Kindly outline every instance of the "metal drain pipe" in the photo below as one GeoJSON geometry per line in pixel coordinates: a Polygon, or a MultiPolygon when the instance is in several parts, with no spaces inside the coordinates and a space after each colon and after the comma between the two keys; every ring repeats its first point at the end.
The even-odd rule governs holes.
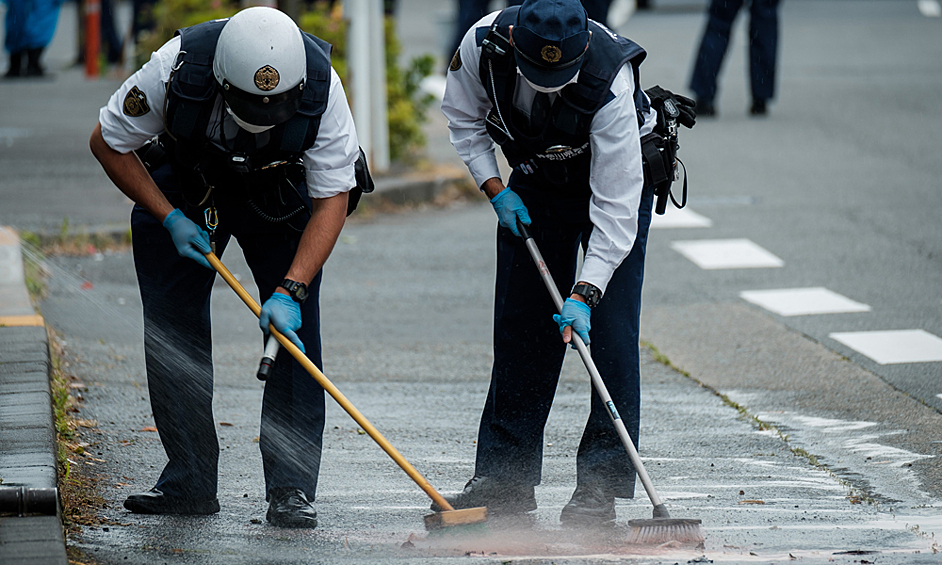
{"type": "Polygon", "coordinates": [[[40,488],[0,486],[0,515],[14,515],[18,516],[35,515],[57,515],[59,505],[57,488],[40,488]]]}

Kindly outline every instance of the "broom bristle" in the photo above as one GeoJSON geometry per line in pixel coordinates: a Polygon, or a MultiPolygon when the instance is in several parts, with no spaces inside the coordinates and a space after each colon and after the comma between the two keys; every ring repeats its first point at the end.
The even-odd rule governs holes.
{"type": "Polygon", "coordinates": [[[628,543],[639,544],[659,544],[672,541],[683,543],[699,543],[705,540],[701,525],[701,521],[693,519],[652,519],[650,520],[632,520],[628,522],[632,529],[629,535],[628,543]]]}

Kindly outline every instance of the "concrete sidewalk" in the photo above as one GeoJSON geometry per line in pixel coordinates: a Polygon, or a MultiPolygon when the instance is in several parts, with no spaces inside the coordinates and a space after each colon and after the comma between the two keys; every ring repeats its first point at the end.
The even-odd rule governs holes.
{"type": "Polygon", "coordinates": [[[50,362],[47,339],[43,318],[34,313],[24,282],[24,271],[17,234],[10,228],[0,227],[0,563],[67,563],[57,490],[56,451],[56,435],[51,409],[52,402],[49,380],[50,362]]]}

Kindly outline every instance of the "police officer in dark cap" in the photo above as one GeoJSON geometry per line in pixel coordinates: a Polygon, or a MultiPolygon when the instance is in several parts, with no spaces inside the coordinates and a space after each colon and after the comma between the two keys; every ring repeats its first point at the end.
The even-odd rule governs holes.
{"type": "MultiPolygon", "coordinates": [[[[522,5],[487,15],[467,32],[450,65],[442,110],[448,119],[451,141],[497,213],[497,266],[494,329],[494,365],[479,429],[475,473],[463,491],[449,498],[456,508],[487,506],[492,513],[523,513],[537,508],[534,486],[541,482],[543,430],[553,400],[566,347],[574,330],[591,346],[593,357],[631,436],[637,441],[639,426],[639,319],[645,248],[652,212],[653,188],[645,177],[640,140],[657,127],[657,113],[639,83],[639,68],[646,51],[589,18],[579,0],[526,0],[522,5]],[[559,316],[518,232],[517,221],[528,226],[563,296],[568,296],[559,316]],[[499,145],[513,170],[505,187],[495,158],[495,143],[499,145]],[[585,253],[581,270],[576,269],[580,246],[585,253]]],[[[615,520],[615,499],[634,497],[635,472],[603,405],[593,393],[590,412],[578,451],[576,489],[560,515],[565,524],[598,524],[615,520]]],[[[694,112],[683,107],[691,126],[694,112]]]]}

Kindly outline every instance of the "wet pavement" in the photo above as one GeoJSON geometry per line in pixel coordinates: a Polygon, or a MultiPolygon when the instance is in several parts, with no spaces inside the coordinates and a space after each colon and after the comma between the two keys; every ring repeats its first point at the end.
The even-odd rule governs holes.
{"type": "MultiPolygon", "coordinates": [[[[683,372],[674,371],[644,350],[641,455],[673,516],[702,519],[706,536],[704,547],[645,547],[628,545],[628,519],[651,517],[642,488],[633,501],[619,501],[617,527],[596,533],[561,528],[558,517],[574,486],[576,445],[588,410],[589,385],[577,356],[568,360],[546,434],[543,483],[535,491],[540,508],[525,522],[492,519],[487,529],[462,536],[428,537],[421,523],[429,503],[424,494],[331,400],[317,503],[321,524],[315,531],[280,530],[265,525],[261,462],[256,442],[262,385],[254,377],[262,345],[253,315],[220,280],[213,303],[216,374],[215,414],[220,446],[220,514],[203,518],[138,516],[120,507],[127,494],[151,488],[165,460],[152,420],[143,370],[140,304],[130,254],[122,252],[51,258],[43,314],[64,344],[68,372],[75,375],[86,455],[73,458],[75,466],[97,477],[106,502],[103,526],[86,527],[68,542],[95,563],[445,563],[450,561],[521,564],[762,562],[938,563],[942,525],[942,447],[938,363],[879,365],[828,340],[830,330],[920,327],[940,332],[936,246],[939,113],[926,105],[938,91],[936,19],[921,18],[914,1],[793,1],[783,3],[782,93],[766,120],[747,119],[743,33],[734,36],[719,119],[684,133],[683,154],[691,174],[691,208],[712,218],[714,230],[651,231],[641,336],[683,372]],[[739,291],[823,284],[874,304],[873,313],[783,318],[741,302],[739,291]],[[671,240],[711,236],[755,238],[787,259],[785,269],[702,272],[670,248],[671,240]]],[[[328,264],[322,296],[325,372],[394,445],[442,492],[457,491],[471,475],[477,424],[490,370],[494,256],[494,213],[484,202],[351,219],[328,264]]],[[[73,68],[45,82],[3,83],[0,107],[0,223],[52,234],[71,221],[72,233],[126,229],[130,204],[109,183],[87,152],[86,141],[97,110],[117,84],[113,79],[86,81],[73,68]]],[[[625,32],[649,49],[644,82],[682,89],[702,21],[702,2],[661,0],[672,8],[631,18],[625,32]]],[[[430,50],[441,32],[421,20],[439,8],[434,0],[405,0],[400,24],[409,54],[430,50]]],[[[454,164],[440,116],[432,112],[431,159],[454,164]]],[[[246,284],[251,278],[234,245],[222,259],[246,284]]],[[[60,41],[47,60],[66,63],[74,37],[60,41]]]]}
{"type": "MultiPolygon", "coordinates": [[[[859,460],[828,460],[840,447],[801,430],[818,429],[899,431],[854,420],[807,421],[800,414],[756,412],[766,399],[757,394],[730,390],[726,397],[655,360],[650,349],[644,352],[641,452],[651,477],[674,517],[702,519],[706,538],[703,547],[649,547],[628,544],[628,519],[650,518],[651,507],[639,485],[634,500],[618,501],[616,527],[596,533],[563,528],[557,519],[575,484],[575,452],[588,408],[589,384],[577,356],[569,355],[545,436],[544,477],[536,492],[539,508],[529,520],[491,519],[486,530],[451,536],[428,536],[421,521],[429,505],[424,493],[330,400],[317,505],[321,525],[314,531],[281,530],[267,525],[257,442],[261,384],[253,376],[262,345],[251,313],[220,280],[214,291],[215,414],[220,442],[220,514],[205,518],[131,515],[120,506],[126,495],[151,487],[165,460],[151,420],[140,348],[139,310],[130,256],[124,252],[77,258],[55,258],[49,297],[42,309],[71,352],[69,369],[83,384],[81,418],[94,421],[82,434],[89,456],[76,462],[102,475],[108,527],[86,528],[75,544],[90,557],[105,563],[313,562],[318,563],[442,563],[470,557],[489,563],[603,563],[621,560],[642,562],[765,561],[938,563],[933,533],[940,531],[939,503],[919,489],[911,468],[922,456],[859,451],[859,460]],[[879,457],[888,474],[882,478],[864,457],[879,457]]],[[[492,212],[486,205],[469,204],[350,222],[329,262],[322,294],[326,373],[362,413],[442,492],[458,490],[471,475],[477,422],[486,390],[490,358],[488,316],[492,270],[492,212]]],[[[250,277],[235,247],[222,259],[246,284],[250,277]]]]}

